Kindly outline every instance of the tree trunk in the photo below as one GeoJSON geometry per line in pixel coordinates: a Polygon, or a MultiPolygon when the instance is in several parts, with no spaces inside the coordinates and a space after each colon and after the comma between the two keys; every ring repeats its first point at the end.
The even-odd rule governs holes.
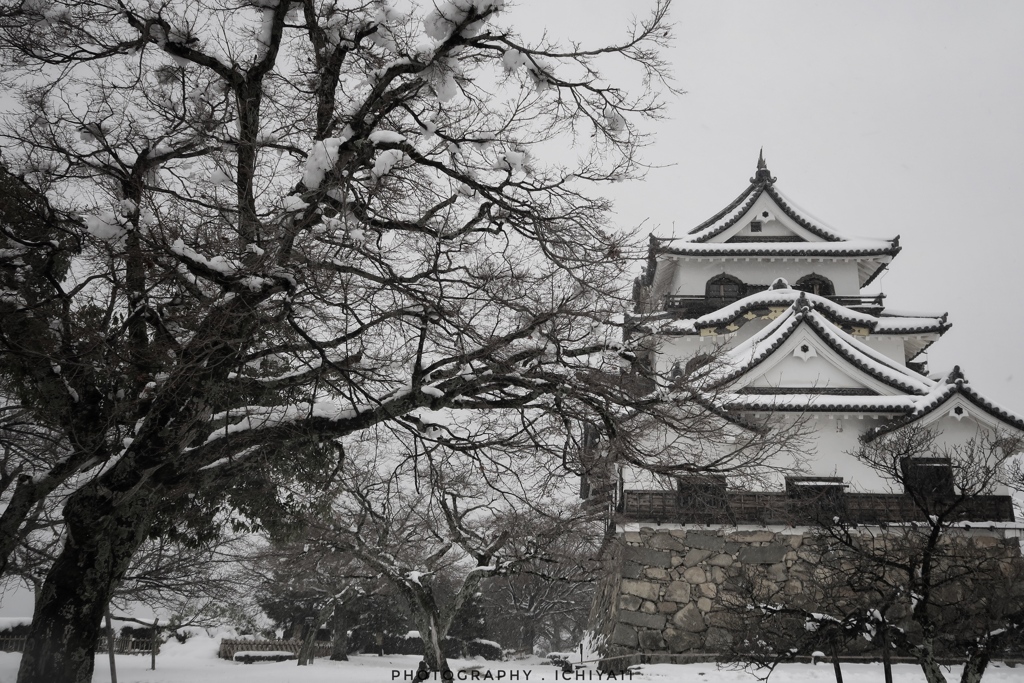
{"type": "Polygon", "coordinates": [[[156,670],[156,657],[158,645],[159,631],[158,627],[159,621],[158,617],[154,622],[152,629],[151,650],[151,670],[156,670]]]}
{"type": "Polygon", "coordinates": [[[331,623],[332,633],[332,650],[330,658],[333,661],[347,661],[348,633],[349,616],[347,611],[342,603],[339,602],[335,604],[331,623]]]}
{"type": "Polygon", "coordinates": [[[416,616],[419,627],[420,636],[424,646],[424,660],[429,670],[436,672],[444,672],[450,670],[443,650],[442,643],[446,634],[441,632],[437,613],[424,614],[421,607],[420,614],[416,616]]]}
{"type": "Polygon", "coordinates": [[[107,635],[107,641],[108,655],[111,678],[111,683],[117,683],[115,652],[115,640],[109,605],[105,611],[105,620],[107,635]]]}
{"type": "Polygon", "coordinates": [[[925,637],[918,649],[918,653],[917,658],[928,683],[947,683],[940,666],[935,659],[934,654],[934,648],[931,637],[925,637]]]}
{"type": "Polygon", "coordinates": [[[312,617],[307,617],[301,630],[299,640],[300,644],[297,656],[297,666],[303,666],[307,664],[307,642],[310,640],[309,635],[312,630],[312,617]]]}
{"type": "Polygon", "coordinates": [[[840,662],[839,661],[839,649],[837,641],[833,641],[831,644],[831,657],[835,675],[836,683],[843,683],[843,679],[840,662]]]}
{"type": "Polygon", "coordinates": [[[529,654],[533,654],[533,649],[535,640],[536,628],[536,624],[535,619],[531,618],[523,619],[520,640],[520,649],[529,654]]]}
{"type": "Polygon", "coordinates": [[[332,608],[332,604],[328,604],[317,613],[308,624],[308,628],[304,635],[298,656],[298,665],[301,666],[311,663],[315,656],[315,645],[317,636],[320,629],[326,620],[332,608]]]}
{"type": "Polygon", "coordinates": [[[142,496],[137,496],[131,504],[113,509],[108,490],[90,487],[73,494],[64,512],[67,528],[65,545],[48,573],[43,589],[37,600],[18,675],[17,683],[90,683],[94,667],[96,646],[101,633],[102,623],[112,592],[123,576],[133,555],[145,537],[152,523],[153,506],[142,496]]]}
{"type": "Polygon", "coordinates": [[[972,652],[965,664],[961,676],[960,683],[980,683],[990,659],[989,653],[987,648],[981,648],[972,652]]]}
{"type": "Polygon", "coordinates": [[[885,683],[893,683],[891,660],[891,648],[888,631],[888,624],[883,622],[882,627],[882,644],[883,652],[882,651],[884,678],[885,683]]]}

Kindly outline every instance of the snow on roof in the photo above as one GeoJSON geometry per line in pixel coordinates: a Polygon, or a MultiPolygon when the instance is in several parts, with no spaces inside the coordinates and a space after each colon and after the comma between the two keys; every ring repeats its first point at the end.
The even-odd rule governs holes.
{"type": "Polygon", "coordinates": [[[957,365],[944,382],[937,382],[931,391],[915,400],[914,408],[906,417],[868,431],[864,438],[868,441],[910,424],[934,412],[956,396],[960,396],[987,414],[1017,430],[1024,431],[1024,419],[983,397],[971,387],[957,365]]]}
{"type": "Polygon", "coordinates": [[[25,617],[0,617],[0,630],[4,630],[19,626],[26,626],[31,624],[32,620],[32,616],[27,616],[25,617]]]}
{"type": "Polygon", "coordinates": [[[914,408],[916,397],[904,395],[893,396],[839,395],[815,393],[808,392],[791,394],[730,394],[722,397],[723,406],[729,410],[780,412],[804,411],[849,412],[910,413],[914,408]]]}
{"type": "Polygon", "coordinates": [[[887,385],[914,395],[927,394],[934,387],[934,381],[897,363],[843,331],[810,305],[805,297],[800,297],[770,325],[725,354],[723,364],[724,374],[717,384],[722,385],[732,382],[766,360],[802,325],[810,329],[830,348],[857,368],[887,385]]]}
{"type": "Polygon", "coordinates": [[[694,319],[672,320],[663,325],[659,330],[662,334],[683,335],[699,333],[701,329],[713,328],[733,324],[740,326],[745,323],[750,312],[774,306],[790,306],[802,297],[811,308],[821,312],[834,323],[863,328],[872,334],[912,334],[943,333],[951,327],[944,314],[937,316],[900,317],[869,314],[854,310],[822,296],[784,287],[756,292],[717,310],[694,319]]]}
{"type": "Polygon", "coordinates": [[[855,365],[891,385],[920,394],[929,392],[934,385],[934,381],[894,361],[885,355],[843,331],[829,321],[817,311],[809,310],[806,321],[841,355],[855,365]]]}
{"type": "Polygon", "coordinates": [[[706,221],[702,223],[688,233],[693,236],[690,241],[698,243],[705,242],[727,230],[738,222],[747,212],[762,194],[767,194],[786,215],[803,228],[827,242],[835,242],[846,241],[844,237],[798,206],[774,186],[776,178],[771,176],[762,156],[758,159],[758,166],[754,177],[750,178],[750,185],[734,200],[722,210],[706,221]]]}
{"type": "Polygon", "coordinates": [[[848,257],[875,256],[895,256],[901,249],[897,238],[890,240],[861,238],[863,239],[826,242],[735,242],[713,243],[680,242],[672,246],[664,246],[659,243],[658,250],[662,254],[688,256],[720,256],[743,255],[784,256],[811,256],[815,258],[825,256],[848,257]]]}

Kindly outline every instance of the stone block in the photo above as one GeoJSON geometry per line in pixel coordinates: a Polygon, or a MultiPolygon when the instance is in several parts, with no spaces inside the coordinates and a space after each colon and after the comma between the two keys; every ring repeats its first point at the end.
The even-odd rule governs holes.
{"type": "Polygon", "coordinates": [[[680,551],[685,550],[685,546],[680,539],[676,538],[670,534],[666,533],[660,533],[652,536],[648,543],[649,547],[657,549],[680,551]]]}
{"type": "Polygon", "coordinates": [[[795,549],[799,548],[803,543],[803,536],[801,535],[793,534],[784,536],[784,537],[792,548],[795,549]]]}
{"type": "Polygon", "coordinates": [[[642,541],[641,535],[637,532],[624,532],[624,540],[628,543],[640,544],[642,541]]]}
{"type": "Polygon", "coordinates": [[[646,650],[664,650],[665,646],[665,641],[660,631],[652,630],[644,630],[639,632],[639,643],[640,647],[646,650]]]}
{"type": "Polygon", "coordinates": [[[787,569],[784,563],[780,562],[772,565],[767,569],[767,574],[770,579],[777,582],[783,582],[787,580],[788,576],[787,569]]]}
{"type": "Polygon", "coordinates": [[[643,581],[624,579],[621,583],[621,592],[627,594],[653,601],[658,600],[660,588],[659,584],[643,581]]]}
{"type": "Polygon", "coordinates": [[[751,531],[739,531],[728,534],[728,540],[741,543],[760,543],[769,542],[773,540],[775,536],[774,532],[766,530],[755,530],[751,531]]]}
{"type": "Polygon", "coordinates": [[[683,564],[687,567],[692,567],[704,561],[714,553],[710,550],[690,549],[683,558],[683,564]]]}
{"type": "Polygon", "coordinates": [[[686,538],[686,530],[672,530],[668,533],[673,537],[682,540],[686,538]]]}
{"type": "Polygon", "coordinates": [[[619,595],[619,609],[631,611],[638,611],[643,601],[641,598],[631,595],[619,595]]]}
{"type": "Polygon", "coordinates": [[[712,598],[712,599],[716,597],[718,592],[715,584],[711,583],[704,583],[699,586],[699,592],[703,597],[712,598]]]}
{"type": "Polygon", "coordinates": [[[744,564],[775,564],[782,561],[786,553],[787,547],[780,544],[774,544],[763,546],[748,546],[739,550],[737,559],[744,564]]]}
{"type": "Polygon", "coordinates": [[[801,550],[797,552],[797,558],[802,561],[814,565],[818,564],[822,558],[819,553],[807,550],[801,550]]]}
{"type": "Polygon", "coordinates": [[[733,563],[733,559],[730,554],[721,553],[708,559],[708,564],[717,567],[730,567],[733,563]]]}
{"type": "Polygon", "coordinates": [[[731,647],[733,640],[732,634],[727,629],[716,627],[708,629],[704,639],[704,649],[710,652],[727,652],[731,647]]]}
{"type": "Polygon", "coordinates": [[[636,579],[641,577],[644,569],[643,565],[628,561],[623,563],[621,573],[624,578],[629,578],[636,579]]]}
{"type": "Polygon", "coordinates": [[[660,581],[669,581],[669,571],[666,569],[658,567],[650,567],[644,570],[645,577],[660,581]]]}
{"type": "Polygon", "coordinates": [[[691,584],[697,585],[707,582],[707,577],[705,571],[698,567],[690,567],[684,571],[683,576],[684,580],[691,584]]]}
{"type": "Polygon", "coordinates": [[[701,647],[702,643],[702,637],[698,634],[677,629],[669,628],[664,631],[664,640],[669,651],[675,653],[681,653],[701,647]]]}
{"type": "Polygon", "coordinates": [[[689,603],[691,594],[691,588],[690,584],[684,581],[677,581],[669,584],[665,592],[665,600],[672,601],[679,603],[689,603]]]}
{"type": "Polygon", "coordinates": [[[671,567],[671,553],[662,550],[658,550],[637,546],[629,546],[625,549],[624,556],[626,560],[650,567],[660,567],[667,568],[671,567]]]}
{"type": "Polygon", "coordinates": [[[621,645],[634,648],[638,647],[638,637],[635,629],[622,623],[617,623],[611,637],[612,644],[621,645]]]}
{"type": "Polygon", "coordinates": [[[785,583],[784,588],[784,593],[791,595],[797,595],[801,593],[803,589],[802,582],[796,579],[790,579],[785,583]]]}
{"type": "Polygon", "coordinates": [[[678,609],[678,605],[676,602],[668,601],[663,601],[658,603],[657,607],[659,613],[665,613],[674,614],[678,609]]]}
{"type": "Polygon", "coordinates": [[[640,611],[645,613],[652,614],[656,613],[658,611],[655,603],[650,601],[646,600],[642,602],[640,611]]]}
{"type": "Polygon", "coordinates": [[[681,630],[693,633],[705,631],[707,627],[703,619],[703,615],[697,606],[693,603],[689,603],[673,617],[672,623],[681,630]]]}
{"type": "Polygon", "coordinates": [[[711,580],[717,584],[721,584],[725,582],[727,577],[726,571],[722,568],[717,566],[711,568],[711,580]]]}
{"type": "Polygon", "coordinates": [[[706,597],[700,597],[696,602],[698,610],[702,613],[707,613],[711,611],[713,604],[712,600],[706,597]]]}
{"type": "Polygon", "coordinates": [[[666,620],[665,615],[638,613],[640,612],[619,611],[619,622],[641,627],[660,630],[664,628],[666,620]]]}
{"type": "Polygon", "coordinates": [[[692,548],[715,551],[719,552],[723,550],[725,542],[724,538],[716,534],[701,532],[688,532],[686,539],[686,545],[692,548]]]}
{"type": "Polygon", "coordinates": [[[709,626],[722,628],[722,629],[734,631],[740,628],[742,624],[742,617],[736,612],[725,609],[718,609],[710,612],[707,616],[707,621],[709,626]]]}

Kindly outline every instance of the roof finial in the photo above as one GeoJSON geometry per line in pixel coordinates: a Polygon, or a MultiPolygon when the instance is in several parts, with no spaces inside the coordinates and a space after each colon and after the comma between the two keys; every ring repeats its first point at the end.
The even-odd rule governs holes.
{"type": "Polygon", "coordinates": [[[750,179],[750,183],[761,183],[770,184],[775,182],[776,178],[772,177],[763,156],[763,146],[759,153],[759,158],[757,164],[757,169],[754,177],[750,179]]]}

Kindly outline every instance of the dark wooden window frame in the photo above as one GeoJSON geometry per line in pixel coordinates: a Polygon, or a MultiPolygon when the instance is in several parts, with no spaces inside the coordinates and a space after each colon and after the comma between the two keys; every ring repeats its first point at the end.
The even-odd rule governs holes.
{"type": "Polygon", "coordinates": [[[744,283],[734,276],[726,274],[720,274],[709,279],[706,284],[705,293],[706,299],[722,305],[736,301],[743,297],[746,291],[746,287],[744,283]],[[733,288],[732,293],[726,288],[733,288]]]}
{"type": "Polygon", "coordinates": [[[825,276],[816,273],[812,273],[799,279],[794,286],[795,289],[822,296],[835,296],[835,288],[833,282],[825,276]]]}

